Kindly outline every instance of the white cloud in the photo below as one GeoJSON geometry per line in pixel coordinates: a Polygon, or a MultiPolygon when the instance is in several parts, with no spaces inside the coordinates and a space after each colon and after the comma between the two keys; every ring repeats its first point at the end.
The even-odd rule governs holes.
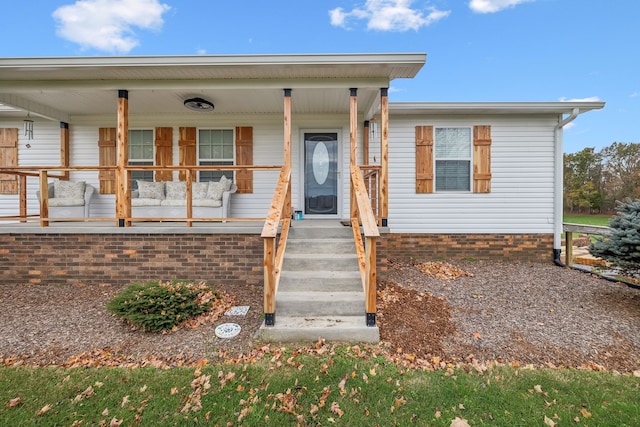
{"type": "Polygon", "coordinates": [[[470,0],[469,6],[474,12],[481,13],[494,13],[510,7],[514,7],[519,4],[536,0],[470,0]]]}
{"type": "Polygon", "coordinates": [[[419,30],[422,26],[427,26],[448,16],[451,11],[442,11],[432,7],[422,10],[410,7],[414,0],[367,0],[365,4],[362,8],[355,8],[348,12],[341,8],[337,8],[329,11],[332,26],[348,28],[348,22],[356,20],[366,20],[368,29],[384,31],[398,31],[419,30]]]}
{"type": "Polygon", "coordinates": [[[157,30],[161,28],[164,22],[161,16],[171,8],[167,4],[162,4],[157,0],[78,0],[73,4],[62,6],[53,12],[53,17],[57,23],[57,32],[58,36],[78,44],[84,49],[92,48],[113,53],[127,53],[140,43],[133,28],[157,30]]]}
{"type": "Polygon", "coordinates": [[[558,101],[565,102],[600,102],[601,100],[599,97],[595,96],[593,97],[581,98],[577,98],[569,99],[565,97],[561,97],[558,101]]]}
{"type": "Polygon", "coordinates": [[[640,93],[636,92],[634,92],[630,94],[629,97],[634,98],[640,96],[640,93]]]}

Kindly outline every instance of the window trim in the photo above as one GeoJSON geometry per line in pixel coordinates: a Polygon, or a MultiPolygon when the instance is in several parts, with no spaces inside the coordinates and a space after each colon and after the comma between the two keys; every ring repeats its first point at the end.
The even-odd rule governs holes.
{"type": "Polygon", "coordinates": [[[460,126],[462,125],[437,125],[432,125],[433,137],[433,162],[432,166],[433,174],[433,193],[438,193],[442,194],[449,193],[456,194],[465,193],[473,193],[474,187],[474,126],[470,125],[460,126]],[[437,153],[437,129],[469,129],[469,157],[442,158],[438,158],[437,153]],[[469,172],[468,175],[469,176],[468,189],[454,190],[437,190],[438,185],[437,162],[440,161],[468,161],[469,172]]]}
{"type": "MultiPolygon", "coordinates": [[[[236,127],[203,127],[201,128],[196,128],[196,162],[198,166],[204,165],[201,162],[207,162],[211,163],[220,162],[230,162],[232,163],[226,166],[236,166],[236,127]],[[212,159],[201,159],[200,155],[201,143],[200,137],[201,135],[201,131],[217,131],[215,130],[224,131],[231,131],[231,138],[232,158],[212,159]]],[[[202,171],[198,171],[197,178],[198,182],[202,182],[201,175],[202,171]]],[[[233,176],[228,178],[235,181],[235,173],[232,171],[233,176]]],[[[223,163],[221,166],[225,166],[223,163]]]]}
{"type": "MultiPolygon", "coordinates": [[[[128,166],[137,166],[156,165],[156,143],[155,145],[156,135],[155,128],[130,128],[128,131],[128,136],[129,140],[128,145],[129,152],[127,162],[128,166]],[[151,138],[150,142],[152,150],[151,158],[147,159],[131,159],[130,153],[131,147],[131,132],[135,132],[137,131],[145,132],[146,131],[151,131],[151,138]]],[[[138,173],[143,174],[149,172],[151,172],[151,181],[154,181],[154,172],[152,171],[131,171],[131,188],[136,190],[137,186],[136,181],[139,179],[148,180],[148,177],[138,178],[134,177],[134,174],[138,173]]]]}

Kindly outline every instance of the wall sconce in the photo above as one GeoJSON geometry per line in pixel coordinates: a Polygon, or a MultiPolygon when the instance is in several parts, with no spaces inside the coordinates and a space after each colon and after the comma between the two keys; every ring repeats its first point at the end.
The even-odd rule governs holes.
{"type": "Polygon", "coordinates": [[[34,139],[33,138],[33,133],[34,121],[30,119],[30,113],[28,113],[27,118],[23,121],[24,127],[24,136],[25,136],[30,140],[34,139]]]}

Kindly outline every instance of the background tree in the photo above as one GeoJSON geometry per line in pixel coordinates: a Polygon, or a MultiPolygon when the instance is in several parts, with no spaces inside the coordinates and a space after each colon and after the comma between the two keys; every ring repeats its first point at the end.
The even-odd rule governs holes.
{"type": "Polygon", "coordinates": [[[640,143],[621,143],[615,142],[611,145],[604,148],[601,152],[603,163],[603,184],[605,191],[607,204],[611,206],[615,206],[615,202],[630,198],[635,199],[640,197],[640,143]]]}
{"type": "Polygon", "coordinates": [[[565,154],[564,159],[564,194],[565,206],[572,212],[592,212],[595,210],[599,211],[602,207],[602,156],[595,152],[595,147],[587,148],[573,154],[565,154]]]}
{"type": "Polygon", "coordinates": [[[640,143],[623,143],[615,142],[598,152],[593,147],[584,149],[576,153],[564,155],[564,203],[566,211],[571,213],[582,212],[592,213],[597,212],[612,212],[616,206],[617,201],[640,198],[640,143]]]}

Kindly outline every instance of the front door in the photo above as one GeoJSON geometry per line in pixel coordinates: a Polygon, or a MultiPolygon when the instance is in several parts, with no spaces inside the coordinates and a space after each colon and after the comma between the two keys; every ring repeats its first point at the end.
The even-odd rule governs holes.
{"type": "Polygon", "coordinates": [[[304,148],[303,152],[304,158],[304,214],[312,216],[323,215],[338,215],[338,192],[339,186],[338,155],[338,134],[334,132],[314,132],[304,134],[304,148]]]}

